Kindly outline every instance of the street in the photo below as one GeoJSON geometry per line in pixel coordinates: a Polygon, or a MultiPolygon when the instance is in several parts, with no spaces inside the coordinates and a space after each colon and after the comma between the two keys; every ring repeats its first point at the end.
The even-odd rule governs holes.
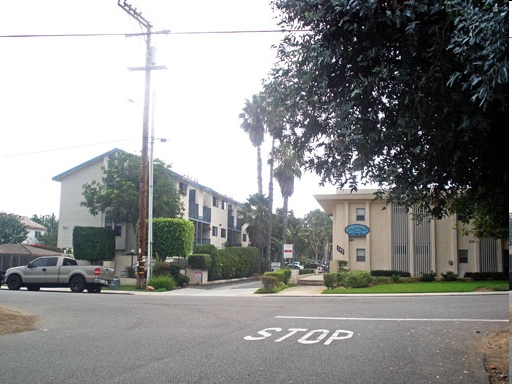
{"type": "MultiPolygon", "coordinates": [[[[473,347],[473,343],[488,332],[493,332],[508,326],[508,295],[464,295],[460,296],[380,297],[289,297],[277,295],[234,295],[220,294],[228,290],[217,287],[219,295],[209,294],[216,289],[185,288],[182,292],[140,295],[104,292],[100,294],[78,294],[67,291],[8,291],[4,286],[0,292],[0,306],[37,316],[40,320],[38,330],[0,337],[3,354],[0,360],[1,382],[76,383],[275,383],[489,383],[481,356],[473,347]]],[[[231,289],[252,290],[255,282],[233,285],[231,289]]]]}

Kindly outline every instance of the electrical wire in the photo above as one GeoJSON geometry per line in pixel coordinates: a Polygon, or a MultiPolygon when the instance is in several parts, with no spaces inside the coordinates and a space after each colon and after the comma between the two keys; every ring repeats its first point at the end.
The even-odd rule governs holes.
{"type": "MultiPolygon", "coordinates": [[[[135,36],[143,36],[148,34],[142,32],[140,33],[88,33],[66,34],[28,34],[6,35],[0,35],[0,38],[45,38],[68,37],[99,37],[122,36],[128,37],[135,36]]],[[[152,32],[150,34],[181,35],[191,35],[214,34],[242,34],[265,33],[284,33],[307,32],[310,30],[293,30],[279,29],[277,30],[241,30],[219,31],[192,31],[172,32],[167,30],[152,32]]]]}
{"type": "Polygon", "coordinates": [[[108,141],[93,143],[85,144],[81,145],[49,149],[22,153],[2,155],[0,158],[4,158],[17,157],[38,154],[52,152],[63,151],[73,149],[93,146],[106,144],[131,140],[135,138],[126,138],[122,139],[119,139],[108,141]]]}

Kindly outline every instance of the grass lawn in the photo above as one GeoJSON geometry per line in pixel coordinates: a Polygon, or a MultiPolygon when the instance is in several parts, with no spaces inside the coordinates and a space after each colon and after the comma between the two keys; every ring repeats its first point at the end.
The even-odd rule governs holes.
{"type": "Polygon", "coordinates": [[[463,281],[447,282],[443,281],[431,282],[391,283],[381,284],[365,288],[350,288],[352,289],[340,288],[332,289],[323,291],[324,294],[343,294],[358,293],[375,294],[384,293],[388,294],[397,293],[427,293],[450,292],[473,292],[478,290],[501,291],[508,291],[508,281],[463,281]]]}

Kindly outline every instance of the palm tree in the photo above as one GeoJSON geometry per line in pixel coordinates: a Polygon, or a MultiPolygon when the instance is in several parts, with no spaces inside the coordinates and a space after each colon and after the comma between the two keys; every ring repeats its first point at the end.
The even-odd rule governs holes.
{"type": "Polygon", "coordinates": [[[294,194],[294,181],[296,177],[300,178],[302,174],[299,165],[299,158],[297,153],[293,151],[288,143],[281,143],[280,147],[275,150],[272,156],[277,161],[278,165],[275,169],[274,176],[278,182],[280,187],[283,200],[283,211],[282,209],[283,219],[282,242],[286,243],[287,224],[288,214],[288,199],[294,194]]]}
{"type": "Polygon", "coordinates": [[[266,196],[257,192],[256,194],[250,195],[247,201],[242,208],[242,217],[243,223],[248,225],[246,230],[252,245],[260,250],[262,270],[266,271],[265,250],[267,243],[268,231],[269,225],[268,200],[266,196]]]}
{"type": "Polygon", "coordinates": [[[241,127],[245,132],[249,134],[249,137],[253,146],[257,148],[257,171],[258,193],[263,194],[262,177],[262,170],[261,147],[264,140],[265,128],[263,123],[264,115],[264,109],[261,95],[255,95],[252,96],[252,101],[246,100],[243,112],[238,115],[242,120],[241,127]]]}

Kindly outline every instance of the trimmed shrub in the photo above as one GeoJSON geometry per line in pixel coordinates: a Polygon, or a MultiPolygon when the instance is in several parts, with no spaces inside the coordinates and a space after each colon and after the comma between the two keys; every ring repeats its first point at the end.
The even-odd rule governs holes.
{"type": "Polygon", "coordinates": [[[432,271],[429,273],[423,273],[420,278],[419,281],[422,282],[434,282],[436,279],[436,273],[432,271]]]}
{"type": "Polygon", "coordinates": [[[464,274],[464,278],[465,278],[471,279],[475,281],[492,280],[508,280],[508,276],[507,276],[506,272],[467,272],[464,274]]]}
{"type": "Polygon", "coordinates": [[[323,276],[324,281],[324,285],[329,289],[333,289],[337,287],[337,273],[325,273],[323,276]]]}
{"type": "Polygon", "coordinates": [[[290,276],[291,276],[291,270],[281,269],[280,270],[274,271],[264,272],[263,276],[271,277],[275,278],[277,283],[287,284],[290,276]],[[286,270],[287,271],[289,272],[287,274],[286,270]]]}
{"type": "Polygon", "coordinates": [[[441,273],[442,279],[444,281],[455,281],[458,279],[458,275],[451,271],[449,271],[445,273],[441,273]]]}
{"type": "Polygon", "coordinates": [[[154,251],[162,261],[168,256],[178,256],[187,257],[192,253],[193,247],[195,229],[193,224],[190,220],[175,218],[155,218],[153,221],[153,233],[154,251]]]}
{"type": "Polygon", "coordinates": [[[156,276],[150,280],[149,285],[156,289],[157,290],[162,290],[169,291],[175,289],[176,285],[176,283],[174,280],[171,276],[156,276]]]}
{"type": "Polygon", "coordinates": [[[397,274],[392,274],[391,276],[391,280],[395,283],[396,283],[400,282],[401,276],[397,274]]]}
{"type": "Polygon", "coordinates": [[[263,285],[265,290],[271,291],[276,289],[277,285],[277,281],[276,277],[264,274],[264,275],[261,276],[261,281],[263,285]]]}
{"type": "Polygon", "coordinates": [[[354,271],[349,271],[343,274],[343,285],[347,288],[360,288],[369,287],[371,280],[371,276],[370,272],[366,271],[352,270],[354,271]]]}
{"type": "Polygon", "coordinates": [[[410,272],[401,271],[395,270],[372,270],[371,272],[371,276],[378,277],[380,276],[385,277],[392,277],[393,275],[397,275],[400,277],[409,277],[411,276],[410,272]]]}
{"type": "Polygon", "coordinates": [[[109,260],[113,259],[115,255],[115,236],[114,232],[111,228],[93,227],[88,227],[76,226],[73,230],[73,243],[74,257],[78,260],[87,260],[91,262],[109,260]]]}
{"type": "Polygon", "coordinates": [[[196,269],[207,270],[211,269],[212,259],[210,255],[208,254],[195,254],[188,257],[188,261],[191,268],[196,269]]]}
{"type": "Polygon", "coordinates": [[[313,274],[315,271],[315,269],[309,269],[303,268],[305,269],[300,269],[299,271],[299,275],[309,274],[313,274]]]}

